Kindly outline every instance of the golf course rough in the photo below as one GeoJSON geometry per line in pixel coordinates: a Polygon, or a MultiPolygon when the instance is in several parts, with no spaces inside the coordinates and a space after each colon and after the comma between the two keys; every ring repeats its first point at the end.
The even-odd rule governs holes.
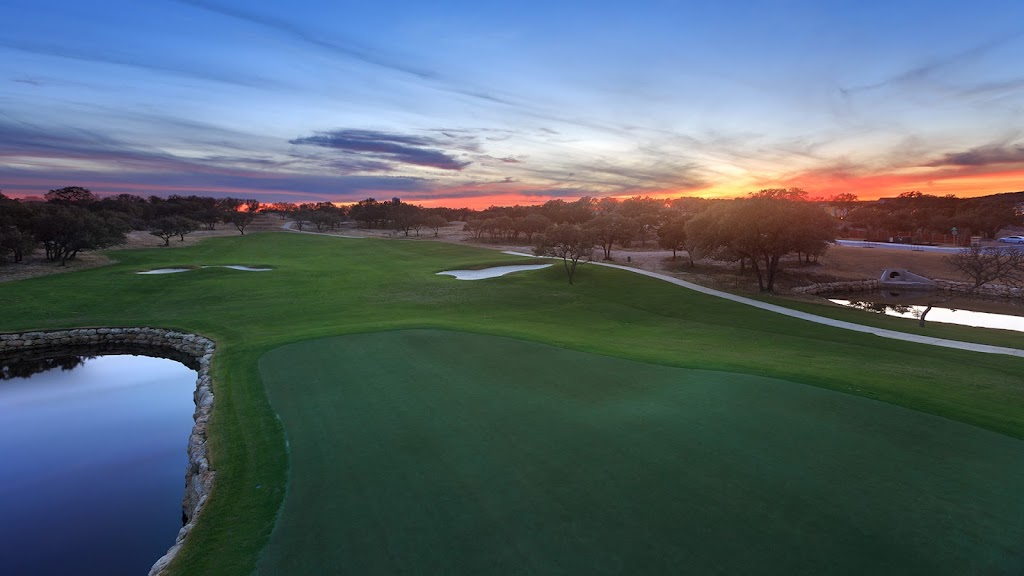
{"type": "Polygon", "coordinates": [[[506,338],[446,331],[420,330],[351,335],[296,343],[272,350],[260,360],[260,371],[272,405],[281,418],[290,444],[289,486],[282,510],[256,574],[677,574],[681,573],[888,574],[1009,574],[1024,570],[1024,441],[946,419],[855,396],[765,377],[651,365],[506,338]]]}

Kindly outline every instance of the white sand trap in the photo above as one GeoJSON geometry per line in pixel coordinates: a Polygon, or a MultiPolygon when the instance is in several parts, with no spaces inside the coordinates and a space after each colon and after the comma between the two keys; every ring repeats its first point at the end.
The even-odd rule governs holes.
{"type": "Polygon", "coordinates": [[[164,269],[157,269],[146,271],[138,272],[136,273],[142,275],[161,274],[169,274],[174,273],[185,272],[191,270],[190,268],[168,268],[164,269]]]}
{"type": "Polygon", "coordinates": [[[273,268],[257,268],[239,265],[205,265],[201,268],[214,268],[218,267],[223,268],[228,268],[236,270],[258,272],[267,271],[271,271],[273,268]]]}
{"type": "MultiPolygon", "coordinates": [[[[270,268],[257,268],[239,265],[205,265],[200,268],[228,268],[236,270],[256,272],[270,271],[274,269],[270,268]]],[[[137,274],[149,275],[150,274],[167,274],[183,272],[194,270],[194,268],[168,268],[137,272],[137,274]]]]}
{"type": "Polygon", "coordinates": [[[449,275],[461,280],[476,280],[497,277],[520,271],[541,269],[551,266],[551,264],[543,264],[539,265],[515,265],[495,267],[477,270],[461,270],[443,271],[436,274],[440,275],[449,275]]]}

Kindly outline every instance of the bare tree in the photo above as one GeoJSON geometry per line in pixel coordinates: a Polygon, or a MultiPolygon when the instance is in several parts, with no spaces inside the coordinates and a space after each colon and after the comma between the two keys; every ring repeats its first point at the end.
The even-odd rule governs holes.
{"type": "Polygon", "coordinates": [[[972,246],[956,253],[942,258],[946,265],[962,273],[970,278],[973,284],[971,291],[975,291],[987,283],[998,281],[1013,286],[1018,286],[1024,282],[1024,251],[1013,248],[995,248],[976,246],[972,246]]]}
{"type": "MultiPolygon", "coordinates": [[[[1021,287],[1024,283],[1024,251],[1013,248],[1001,248],[983,247],[975,245],[943,258],[944,263],[950,268],[970,278],[972,283],[965,294],[970,295],[976,294],[986,284],[996,282],[1013,287],[1021,287]]],[[[927,315],[935,305],[953,299],[949,297],[929,302],[919,318],[919,326],[924,327],[927,315]]]]}

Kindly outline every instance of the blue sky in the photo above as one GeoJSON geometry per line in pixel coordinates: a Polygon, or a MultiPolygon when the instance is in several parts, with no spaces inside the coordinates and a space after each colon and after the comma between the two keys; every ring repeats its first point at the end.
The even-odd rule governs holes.
{"type": "Polygon", "coordinates": [[[800,186],[817,196],[849,191],[867,199],[911,190],[964,196],[1024,189],[1024,2],[806,2],[802,1],[481,3],[457,2],[242,2],[222,0],[73,1],[0,1],[0,186],[6,194],[27,195],[69,185],[85,185],[100,193],[234,195],[266,201],[349,201],[396,196],[424,204],[472,205],[527,203],[586,195],[735,196],[763,187],[800,186]]]}

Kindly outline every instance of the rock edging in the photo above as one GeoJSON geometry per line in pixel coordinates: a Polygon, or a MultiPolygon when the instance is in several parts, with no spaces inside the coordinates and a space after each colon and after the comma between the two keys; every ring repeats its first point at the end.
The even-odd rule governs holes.
{"type": "Polygon", "coordinates": [[[983,285],[975,289],[973,284],[968,282],[959,282],[939,279],[935,281],[939,289],[951,293],[970,293],[979,296],[1002,298],[1024,298],[1024,289],[1012,286],[994,284],[990,285],[989,284],[983,285]]]}
{"type": "Polygon", "coordinates": [[[817,283],[806,286],[792,288],[790,292],[796,294],[829,294],[839,292],[866,292],[873,291],[879,288],[879,284],[878,280],[859,280],[857,281],[844,281],[825,283],[817,283]]]}
{"type": "MultiPolygon", "coordinates": [[[[938,290],[950,293],[972,294],[978,296],[1001,298],[1024,298],[1024,289],[1012,286],[998,285],[984,285],[979,288],[975,289],[971,283],[936,279],[934,281],[938,290]]],[[[811,295],[856,292],[869,292],[881,288],[879,281],[875,280],[860,280],[858,281],[842,281],[826,283],[817,283],[805,286],[792,288],[790,292],[794,294],[807,294],[811,295]]]]}
{"type": "Polygon", "coordinates": [[[215,474],[210,465],[207,449],[207,427],[213,408],[214,396],[209,371],[215,347],[213,340],[195,334],[146,327],[142,328],[92,328],[0,334],[0,353],[39,349],[102,345],[124,347],[125,351],[151,349],[172,351],[194,359],[198,375],[193,397],[196,407],[193,417],[195,423],[188,440],[188,463],[185,474],[185,491],[182,506],[184,524],[171,547],[150,569],[149,576],[160,576],[175,557],[194,526],[211,492],[215,474]]]}

